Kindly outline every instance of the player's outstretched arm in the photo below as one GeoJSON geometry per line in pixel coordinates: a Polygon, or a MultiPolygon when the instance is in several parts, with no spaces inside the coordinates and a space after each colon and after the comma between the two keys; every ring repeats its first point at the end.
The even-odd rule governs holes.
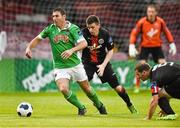
{"type": "Polygon", "coordinates": [[[36,46],[41,40],[38,36],[36,37],[28,44],[26,48],[25,54],[30,60],[32,57],[32,53],[31,49],[36,47],[36,46]]]}
{"type": "Polygon", "coordinates": [[[151,119],[155,111],[158,104],[158,95],[154,95],[151,100],[149,110],[147,117],[147,119],[151,119]]]}

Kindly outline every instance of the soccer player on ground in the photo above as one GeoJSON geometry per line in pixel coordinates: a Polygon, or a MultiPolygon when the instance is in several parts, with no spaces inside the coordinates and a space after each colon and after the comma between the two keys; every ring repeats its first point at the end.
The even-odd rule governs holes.
{"type": "Polygon", "coordinates": [[[180,99],[180,65],[176,64],[173,62],[167,62],[165,63],[156,65],[151,68],[148,63],[141,63],[137,64],[135,69],[136,75],[138,78],[144,81],[148,79],[150,79],[151,90],[152,94],[152,98],[151,100],[149,110],[146,119],[151,119],[155,110],[158,104],[162,111],[159,113],[163,116],[157,119],[171,120],[176,119],[177,115],[172,109],[169,103],[169,99],[171,98],[175,98],[180,99]]]}
{"type": "MultiPolygon", "coordinates": [[[[136,24],[135,29],[134,27],[130,35],[129,54],[130,57],[135,57],[138,53],[135,47],[135,44],[138,34],[141,33],[141,37],[140,50],[139,57],[140,63],[145,63],[148,59],[149,55],[151,54],[155,63],[157,63],[161,64],[166,62],[162,49],[162,41],[161,36],[162,32],[164,32],[166,37],[170,44],[169,45],[170,48],[168,52],[175,56],[176,52],[176,45],[175,45],[173,37],[171,33],[167,27],[165,21],[161,18],[157,16],[157,12],[158,12],[156,5],[152,4],[151,4],[147,6],[147,16],[140,19],[136,24]]],[[[140,80],[136,79],[135,90],[136,93],[139,92],[140,80]]]]}
{"type": "Polygon", "coordinates": [[[47,37],[49,38],[53,56],[54,72],[55,80],[57,85],[64,96],[66,100],[78,108],[78,115],[83,115],[86,113],[86,109],[84,105],[79,101],[74,93],[69,87],[69,83],[71,78],[76,81],[77,81],[80,86],[82,89],[86,94],[90,100],[94,103],[95,107],[99,110],[100,114],[107,114],[106,110],[104,106],[100,100],[98,98],[95,92],[88,82],[87,76],[81,61],[80,57],[78,57],[77,53],[80,49],[81,50],[87,46],[87,43],[82,34],[78,26],[69,22],[70,21],[66,21],[66,16],[65,11],[61,8],[57,8],[53,10],[52,14],[52,18],[54,23],[48,26],[36,37],[30,42],[26,49],[26,56],[31,59],[32,55],[31,49],[35,47],[41,40],[47,37]]]}
{"type": "Polygon", "coordinates": [[[131,101],[124,87],[119,83],[115,73],[114,72],[111,66],[110,61],[110,60],[113,55],[113,50],[114,46],[112,38],[107,30],[102,27],[101,28],[99,17],[98,17],[94,15],[90,15],[86,20],[86,24],[87,28],[84,28],[82,31],[83,35],[87,41],[88,45],[85,49],[83,49],[82,55],[82,59],[89,81],[92,80],[94,73],[98,73],[97,74],[103,83],[108,82],[111,87],[115,90],[122,99],[126,102],[127,106],[131,113],[137,113],[137,111],[131,101]]]}

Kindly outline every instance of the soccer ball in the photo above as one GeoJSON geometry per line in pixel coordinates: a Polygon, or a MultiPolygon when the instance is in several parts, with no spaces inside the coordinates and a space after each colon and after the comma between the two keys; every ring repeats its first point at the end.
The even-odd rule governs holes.
{"type": "Polygon", "coordinates": [[[17,112],[20,117],[30,117],[31,116],[33,112],[33,108],[31,104],[27,102],[23,102],[19,104],[17,108],[17,112]]]}

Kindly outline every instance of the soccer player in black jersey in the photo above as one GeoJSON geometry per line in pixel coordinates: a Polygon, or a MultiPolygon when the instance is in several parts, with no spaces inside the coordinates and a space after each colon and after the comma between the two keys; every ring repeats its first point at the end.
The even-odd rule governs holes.
{"type": "Polygon", "coordinates": [[[85,70],[87,74],[89,81],[92,80],[94,73],[98,73],[97,74],[103,83],[108,82],[111,87],[115,90],[122,99],[126,102],[127,106],[131,113],[137,113],[137,111],[131,101],[124,87],[119,83],[117,78],[116,75],[112,69],[110,62],[109,62],[113,54],[113,50],[114,46],[112,38],[107,30],[100,26],[100,22],[99,17],[98,17],[94,15],[90,15],[86,20],[86,24],[87,28],[84,28],[82,31],[84,37],[87,41],[88,42],[88,46],[82,51],[82,61],[84,65],[85,70]]]}
{"type": "Polygon", "coordinates": [[[157,119],[171,120],[176,119],[177,115],[172,109],[169,103],[169,99],[172,98],[180,99],[180,65],[176,64],[173,62],[165,62],[167,63],[155,65],[151,68],[148,63],[142,64],[137,64],[135,69],[136,75],[139,78],[144,81],[148,79],[150,79],[151,90],[152,94],[152,99],[150,103],[150,107],[146,119],[151,119],[155,110],[158,104],[161,109],[161,110],[160,114],[164,116],[157,119]]]}

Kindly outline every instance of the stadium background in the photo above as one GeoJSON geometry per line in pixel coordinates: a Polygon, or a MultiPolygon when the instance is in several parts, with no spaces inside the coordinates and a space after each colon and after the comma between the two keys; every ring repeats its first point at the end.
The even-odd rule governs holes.
{"type": "MultiPolygon", "coordinates": [[[[58,6],[63,7],[67,13],[67,19],[73,23],[77,24],[80,28],[85,27],[85,20],[88,15],[94,14],[100,17],[102,25],[109,30],[114,40],[116,48],[115,49],[115,53],[112,60],[113,66],[121,81],[127,88],[132,86],[134,82],[133,70],[135,62],[134,60],[129,60],[127,53],[128,49],[129,34],[138,19],[142,17],[146,14],[146,5],[153,2],[159,4],[160,7],[159,16],[163,17],[174,37],[178,52],[180,49],[180,20],[179,16],[180,12],[180,1],[176,0],[155,0],[157,1],[149,0],[110,0],[76,0],[74,1],[68,0],[9,0],[0,0],[0,31],[5,31],[7,34],[7,47],[0,63],[0,92],[29,91],[33,92],[44,91],[56,91],[57,89],[53,81],[51,57],[51,52],[48,40],[44,40],[33,52],[34,60],[27,60],[24,53],[27,43],[37,35],[48,23],[52,23],[51,16],[52,9],[58,6]]],[[[163,47],[167,61],[178,61],[180,58],[180,54],[179,52],[173,57],[168,54],[168,42],[163,38],[164,42],[163,47]]],[[[95,78],[92,83],[95,88],[108,89],[108,85],[99,85],[99,80],[95,78]]],[[[78,89],[77,86],[71,86],[75,89],[78,89]]]]}

